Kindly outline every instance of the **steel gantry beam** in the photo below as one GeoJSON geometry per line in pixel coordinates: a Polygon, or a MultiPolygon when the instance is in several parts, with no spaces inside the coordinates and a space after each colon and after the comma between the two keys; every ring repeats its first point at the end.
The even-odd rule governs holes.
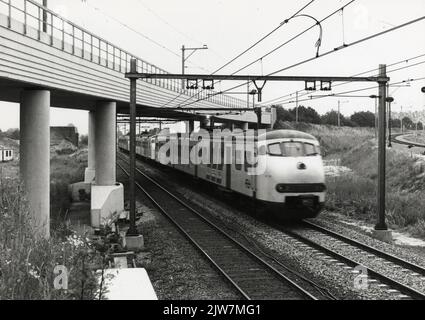
{"type": "Polygon", "coordinates": [[[312,81],[333,82],[388,82],[390,78],[381,76],[377,77],[369,77],[323,76],[274,76],[252,75],[214,75],[192,74],[163,74],[141,73],[131,73],[126,73],[126,78],[133,79],[173,79],[196,80],[222,81],[226,80],[241,81],[297,81],[308,82],[312,81]]]}

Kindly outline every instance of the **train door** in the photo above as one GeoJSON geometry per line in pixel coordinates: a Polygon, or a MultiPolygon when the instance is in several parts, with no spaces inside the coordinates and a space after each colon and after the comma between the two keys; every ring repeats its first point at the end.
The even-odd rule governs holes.
{"type": "Polygon", "coordinates": [[[237,150],[236,143],[233,143],[232,153],[233,157],[232,156],[231,173],[231,189],[235,191],[246,195],[251,197],[253,195],[253,191],[251,178],[245,169],[245,160],[244,162],[245,157],[244,150],[237,150]]]}

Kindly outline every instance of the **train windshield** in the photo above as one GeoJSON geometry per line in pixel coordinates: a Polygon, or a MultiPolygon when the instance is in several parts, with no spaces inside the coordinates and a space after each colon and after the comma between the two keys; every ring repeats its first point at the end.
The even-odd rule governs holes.
{"type": "Polygon", "coordinates": [[[290,141],[292,142],[285,142],[269,144],[268,147],[268,154],[272,156],[294,157],[311,156],[315,156],[320,154],[320,148],[310,143],[296,142],[290,141]]]}

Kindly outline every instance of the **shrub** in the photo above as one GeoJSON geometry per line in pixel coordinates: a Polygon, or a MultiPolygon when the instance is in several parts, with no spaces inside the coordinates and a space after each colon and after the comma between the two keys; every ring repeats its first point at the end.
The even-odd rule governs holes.
{"type": "Polygon", "coordinates": [[[22,195],[22,188],[15,182],[2,180],[0,184],[0,245],[1,249],[0,260],[0,299],[49,299],[94,299],[99,289],[95,274],[96,269],[102,268],[104,260],[97,250],[90,244],[86,238],[65,232],[54,232],[51,238],[47,240],[36,237],[31,226],[31,220],[26,202],[22,195]],[[53,285],[56,277],[54,270],[57,265],[64,265],[68,271],[68,290],[56,290],[53,285]]]}

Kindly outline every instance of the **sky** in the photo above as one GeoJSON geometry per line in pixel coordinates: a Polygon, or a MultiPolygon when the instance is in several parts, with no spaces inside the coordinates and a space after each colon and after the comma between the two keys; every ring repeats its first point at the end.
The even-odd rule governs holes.
{"type": "MultiPolygon", "coordinates": [[[[48,0],[48,6],[68,19],[143,59],[173,73],[181,73],[181,46],[198,47],[207,44],[209,49],[198,51],[188,59],[186,73],[212,73],[278,26],[306,4],[310,0],[207,0],[158,0],[154,1],[142,0],[48,0]]],[[[425,54],[425,20],[404,28],[373,39],[279,73],[279,75],[298,75],[349,76],[377,68],[379,64],[389,64],[425,54]]],[[[425,15],[425,0],[357,0],[321,24],[323,29],[321,53],[376,33],[425,15]]],[[[306,33],[238,74],[268,74],[315,56],[319,30],[317,25],[306,33]]],[[[219,72],[221,74],[230,74],[260,57],[313,24],[312,18],[301,16],[289,21],[262,42],[219,72]]],[[[425,80],[410,83],[410,87],[391,88],[390,93],[394,97],[393,110],[398,112],[401,108],[405,111],[425,110],[425,95],[419,89],[425,85],[425,80]]],[[[75,124],[83,135],[87,133],[88,112],[51,108],[51,125],[75,124]]],[[[302,12],[320,20],[350,1],[348,0],[316,0],[302,12]]],[[[304,83],[279,82],[266,84],[263,94],[263,102],[304,89],[304,83]]],[[[374,102],[371,98],[353,97],[340,97],[341,111],[345,116],[357,111],[374,111],[374,102]]],[[[19,126],[19,110],[18,105],[0,102],[0,130],[19,126]]],[[[408,79],[425,77],[425,63],[390,73],[391,83],[408,79]]],[[[302,105],[314,107],[321,114],[337,108],[338,97],[301,101],[302,105]]],[[[334,93],[353,90],[370,86],[370,84],[349,84],[333,89],[334,93]]],[[[425,61],[424,57],[402,63],[389,69],[398,68],[425,61]]],[[[215,88],[221,91],[239,83],[226,82],[215,88]]],[[[353,94],[366,95],[377,94],[376,89],[353,94]]],[[[294,103],[288,103],[283,107],[294,107],[294,103]]],[[[294,94],[283,103],[294,99],[294,94]]],[[[324,94],[318,90],[314,95],[324,94]]]]}

